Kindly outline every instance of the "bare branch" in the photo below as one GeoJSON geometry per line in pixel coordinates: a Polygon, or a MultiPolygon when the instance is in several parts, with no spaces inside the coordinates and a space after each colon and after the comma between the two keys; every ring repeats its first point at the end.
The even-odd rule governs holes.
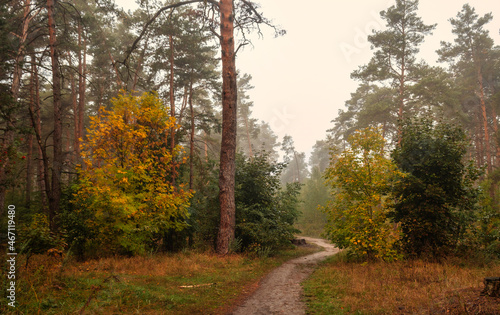
{"type": "Polygon", "coordinates": [[[136,39],[127,53],[123,62],[121,63],[125,64],[130,56],[130,55],[135,48],[146,32],[148,28],[156,19],[161,13],[167,10],[176,8],[181,6],[190,4],[195,3],[209,3],[218,7],[219,3],[213,0],[190,0],[188,1],[183,1],[173,4],[160,8],[144,26],[140,34],[136,39]]]}

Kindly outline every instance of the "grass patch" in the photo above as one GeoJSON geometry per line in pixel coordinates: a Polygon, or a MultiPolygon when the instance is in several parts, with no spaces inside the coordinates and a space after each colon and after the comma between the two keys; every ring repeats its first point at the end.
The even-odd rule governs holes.
{"type": "Polygon", "coordinates": [[[465,262],[457,259],[452,259],[439,263],[435,263],[420,261],[408,261],[388,263],[382,262],[361,263],[348,262],[342,254],[330,258],[303,284],[308,308],[308,314],[464,314],[500,314],[500,298],[480,297],[480,292],[484,287],[482,283],[484,277],[500,275],[500,262],[478,263],[465,262]]]}
{"type": "MultiPolygon", "coordinates": [[[[273,257],[261,258],[243,255],[231,255],[220,257],[212,253],[189,252],[130,258],[118,257],[81,262],[69,261],[62,266],[61,259],[42,255],[33,256],[26,268],[21,255],[17,263],[17,306],[14,310],[8,306],[5,297],[0,305],[0,314],[78,314],[83,308],[87,314],[223,314],[258,282],[265,274],[285,261],[318,250],[313,248],[298,248],[281,252],[273,257]]],[[[3,288],[7,284],[3,276],[3,288]]],[[[6,270],[7,266],[3,264],[2,269],[6,270]]]]}

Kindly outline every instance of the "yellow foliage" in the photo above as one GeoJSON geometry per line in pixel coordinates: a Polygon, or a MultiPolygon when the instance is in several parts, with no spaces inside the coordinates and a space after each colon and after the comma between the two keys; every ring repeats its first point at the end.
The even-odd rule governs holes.
{"type": "Polygon", "coordinates": [[[349,248],[356,253],[378,258],[394,259],[396,254],[393,245],[397,240],[399,235],[388,222],[387,215],[392,199],[387,196],[389,189],[399,172],[394,164],[384,154],[384,140],[377,129],[368,128],[357,132],[349,138],[350,146],[339,155],[332,158],[332,163],[326,171],[326,181],[332,188],[332,198],[325,210],[329,218],[329,223],[327,227],[327,232],[334,243],[343,248],[349,248]]]}
{"type": "Polygon", "coordinates": [[[111,110],[100,109],[99,115],[90,118],[90,126],[87,130],[87,138],[82,144],[82,155],[83,165],[79,173],[80,182],[75,207],[90,207],[95,214],[94,221],[103,235],[98,236],[103,243],[107,241],[127,251],[140,252],[144,250],[144,241],[151,238],[152,234],[172,229],[179,230],[187,225],[188,209],[191,192],[185,190],[183,185],[174,188],[170,182],[175,171],[186,159],[178,156],[183,149],[179,146],[171,150],[168,146],[167,136],[171,128],[176,127],[175,118],[168,115],[168,107],[161,102],[155,93],[145,93],[139,97],[123,94],[112,100],[113,106],[111,110]]]}

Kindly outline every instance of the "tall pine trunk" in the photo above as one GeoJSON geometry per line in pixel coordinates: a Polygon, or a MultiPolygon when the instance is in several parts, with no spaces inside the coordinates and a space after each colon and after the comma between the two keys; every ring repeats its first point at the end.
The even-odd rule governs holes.
{"type": "Polygon", "coordinates": [[[480,101],[481,110],[483,127],[484,131],[484,148],[486,155],[487,171],[489,175],[492,170],[492,163],[490,143],[489,137],[489,133],[487,113],[485,101],[483,82],[483,78],[480,64],[478,62],[477,71],[478,89],[478,94],[480,101]]]}
{"type": "Polygon", "coordinates": [[[58,230],[55,218],[59,211],[61,195],[61,179],[63,158],[62,145],[62,118],[61,95],[61,86],[58,59],[58,53],[56,37],[56,29],[54,15],[54,0],[47,0],[48,25],[49,31],[49,44],[51,61],[53,96],[53,117],[54,121],[53,144],[52,182],[49,196],[49,212],[48,214],[50,226],[52,231],[58,230]]]}
{"type": "MultiPolygon", "coordinates": [[[[174,90],[175,92],[174,85],[174,51],[173,36],[169,35],[170,54],[169,58],[170,68],[170,79],[169,77],[170,83],[169,91],[170,97],[170,103],[171,117],[175,117],[175,101],[174,90]]],[[[170,131],[171,141],[171,150],[172,156],[174,156],[175,144],[175,126],[176,125],[172,126],[170,131]]],[[[174,162],[172,169],[172,185],[175,185],[176,171],[174,162]]]]}
{"type": "Polygon", "coordinates": [[[234,11],[233,0],[222,0],[219,2],[220,14],[220,33],[223,86],[222,87],[222,104],[223,108],[222,113],[222,135],[220,161],[219,186],[220,212],[220,222],[216,245],[216,250],[218,254],[224,255],[228,253],[230,244],[234,238],[235,228],[235,168],[237,107],[237,87],[235,61],[234,23],[234,11]]]}
{"type": "Polygon", "coordinates": [[[193,83],[191,79],[190,86],[188,100],[189,105],[191,122],[190,141],[189,167],[190,171],[189,172],[189,189],[193,189],[194,167],[194,145],[195,125],[195,121],[193,104],[192,100],[193,90],[193,83]]]}
{"type": "Polygon", "coordinates": [[[78,105],[75,112],[75,137],[74,141],[76,160],[76,164],[80,163],[80,140],[83,136],[84,124],[85,98],[86,84],[86,38],[82,42],[83,32],[83,28],[81,22],[79,22],[78,27],[78,44],[79,48],[78,57],[78,73],[79,77],[78,84],[78,105]]]}

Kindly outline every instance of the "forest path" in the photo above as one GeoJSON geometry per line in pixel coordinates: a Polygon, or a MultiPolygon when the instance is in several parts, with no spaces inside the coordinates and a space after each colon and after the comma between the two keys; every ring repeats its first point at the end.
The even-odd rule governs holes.
{"type": "Polygon", "coordinates": [[[256,315],[260,314],[264,315],[277,314],[305,314],[306,306],[304,301],[302,301],[302,286],[299,284],[311,275],[318,263],[330,256],[337,253],[340,250],[326,240],[307,237],[299,237],[306,240],[306,242],[315,244],[324,248],[325,250],[320,252],[290,260],[274,270],[263,279],[260,284],[258,289],[240,306],[231,314],[236,315],[256,315]]]}

